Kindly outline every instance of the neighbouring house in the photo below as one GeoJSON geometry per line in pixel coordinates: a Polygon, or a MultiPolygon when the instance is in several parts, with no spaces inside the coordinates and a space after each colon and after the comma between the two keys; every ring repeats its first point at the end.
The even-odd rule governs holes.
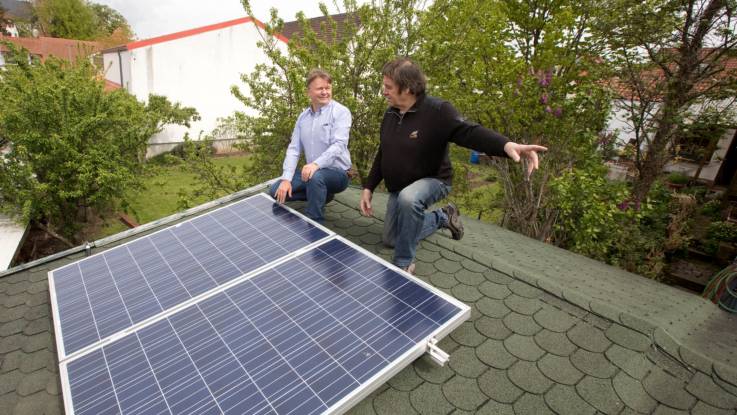
{"type": "MultiPolygon", "coordinates": [[[[28,50],[31,56],[44,60],[51,56],[69,61],[73,61],[77,59],[85,59],[101,50],[102,46],[99,42],[47,37],[30,38],[22,37],[9,37],[0,35],[0,41],[7,41],[19,47],[28,50]]],[[[0,44],[0,53],[4,54],[8,51],[6,47],[0,44]]],[[[0,65],[2,65],[3,60],[0,60],[0,65]]]]}
{"type": "MultiPolygon", "coordinates": [[[[718,139],[717,145],[712,153],[706,155],[708,160],[699,173],[699,180],[719,186],[727,186],[737,170],[737,128],[728,128],[718,139]]],[[[632,123],[629,120],[629,113],[627,109],[633,102],[639,102],[638,94],[632,91],[616,78],[609,83],[616,96],[613,103],[607,131],[611,133],[615,132],[618,145],[623,147],[634,140],[635,135],[632,123]]],[[[676,142],[671,148],[671,152],[674,157],[663,169],[667,172],[679,172],[691,177],[695,175],[704,156],[703,151],[707,150],[708,144],[714,137],[707,136],[701,137],[692,137],[686,142],[676,142]]],[[[737,76],[737,58],[731,55],[724,58],[725,71],[720,76],[737,76]]],[[[660,68],[644,74],[643,79],[648,80],[653,85],[658,85],[663,76],[660,68]]],[[[698,113],[702,106],[695,105],[690,109],[694,113],[698,113]]],[[[710,81],[704,81],[696,88],[707,88],[710,81]]],[[[724,100],[716,105],[724,105],[734,98],[724,100]]],[[[657,104],[657,91],[651,91],[655,97],[653,101],[657,104]]],[[[710,49],[704,49],[701,53],[709,53],[710,49]]],[[[621,167],[614,165],[614,169],[621,167]]],[[[622,171],[620,177],[625,176],[622,171]]],[[[656,105],[653,111],[658,110],[656,105]]],[[[737,127],[737,118],[734,123],[737,127]]]]}
{"type": "MultiPolygon", "coordinates": [[[[140,100],[146,100],[150,94],[164,95],[171,100],[197,109],[201,117],[199,121],[193,122],[190,129],[183,126],[167,126],[163,131],[151,138],[148,157],[171,150],[182,141],[186,133],[195,140],[202,133],[210,133],[218,124],[219,119],[231,115],[237,110],[244,110],[243,104],[231,94],[231,87],[237,85],[242,88],[241,75],[250,73],[258,64],[266,63],[267,57],[257,44],[266,34],[260,21],[246,17],[225,22],[126,44],[118,47],[107,49],[102,52],[106,80],[120,85],[140,100]]],[[[277,46],[285,51],[287,40],[284,36],[276,35],[277,46]]]]}
{"type": "MultiPolygon", "coordinates": [[[[247,92],[240,76],[252,72],[256,65],[267,62],[266,54],[256,45],[266,35],[263,22],[246,17],[220,23],[139,41],[102,51],[106,79],[120,85],[139,99],[144,100],[151,94],[164,95],[172,101],[196,108],[202,118],[188,128],[181,126],[168,126],[150,140],[148,156],[153,156],[170,150],[182,142],[186,132],[192,139],[197,139],[201,133],[207,134],[217,127],[220,119],[247,109],[231,93],[231,86],[237,86],[247,92]]],[[[295,21],[285,23],[281,34],[275,36],[276,46],[286,53],[288,39],[300,32],[300,22],[295,21]]],[[[328,33],[323,33],[320,25],[328,19],[326,17],[308,19],[310,26],[327,39],[328,33]]],[[[337,36],[341,36],[347,14],[330,16],[337,22],[337,36]]],[[[215,147],[227,148],[235,139],[228,137],[215,137],[215,147]]]]}
{"type": "Polygon", "coordinates": [[[26,23],[30,24],[33,14],[33,9],[31,4],[29,1],[9,0],[0,0],[0,6],[5,12],[3,17],[7,20],[7,24],[4,30],[12,37],[19,37],[19,31],[18,24],[26,23]]]}

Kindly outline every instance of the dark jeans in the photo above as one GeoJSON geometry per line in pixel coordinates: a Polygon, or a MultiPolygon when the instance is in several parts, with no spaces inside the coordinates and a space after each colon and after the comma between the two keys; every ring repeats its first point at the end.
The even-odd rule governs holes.
{"type": "MultiPolygon", "coordinates": [[[[349,180],[346,172],[340,169],[324,168],[320,168],[315,172],[310,180],[304,182],[301,177],[301,170],[296,171],[291,182],[292,188],[292,197],[287,196],[287,201],[307,201],[307,206],[305,212],[306,216],[320,223],[324,221],[324,207],[328,200],[332,200],[333,195],[346,189],[349,183],[349,180]]],[[[269,194],[274,198],[278,188],[282,181],[278,179],[271,187],[269,194]]]]}
{"type": "Polygon", "coordinates": [[[394,264],[401,268],[405,268],[413,262],[419,241],[427,237],[444,226],[447,221],[447,217],[441,209],[427,211],[428,207],[447,196],[451,188],[436,178],[425,178],[416,181],[399,192],[390,192],[388,199],[382,239],[385,245],[394,247],[394,264]]]}

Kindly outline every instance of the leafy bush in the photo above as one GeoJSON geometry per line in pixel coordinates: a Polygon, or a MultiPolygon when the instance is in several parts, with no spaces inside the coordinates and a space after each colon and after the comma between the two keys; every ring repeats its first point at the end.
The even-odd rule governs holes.
{"type": "Polygon", "coordinates": [[[629,210],[626,200],[628,190],[623,183],[607,181],[600,171],[572,170],[551,181],[553,196],[552,202],[560,212],[556,228],[557,242],[571,250],[599,260],[606,260],[610,257],[612,245],[622,238],[622,223],[626,222],[629,210]]]}
{"type": "Polygon", "coordinates": [[[667,178],[667,181],[672,184],[679,185],[684,185],[688,184],[691,179],[690,177],[682,173],[678,172],[674,172],[670,174],[669,174],[667,178]]]}
{"type": "Polygon", "coordinates": [[[628,200],[629,190],[627,183],[607,181],[601,169],[586,170],[572,170],[554,180],[552,185],[553,195],[552,202],[560,210],[556,227],[555,242],[565,248],[651,278],[658,278],[663,272],[666,252],[681,249],[690,242],[686,234],[689,225],[687,219],[694,203],[691,197],[689,203],[683,203],[678,199],[673,199],[670,192],[661,184],[654,186],[645,202],[639,205],[628,200]]]}
{"type": "Polygon", "coordinates": [[[709,226],[704,243],[704,250],[711,255],[716,254],[720,243],[724,242],[727,243],[737,243],[737,224],[731,222],[721,221],[711,222],[709,226]]]}
{"type": "Polygon", "coordinates": [[[124,90],[105,92],[103,82],[90,62],[83,60],[72,64],[51,57],[42,63],[29,63],[27,52],[18,50],[5,43],[10,50],[9,60],[17,64],[7,66],[0,77],[0,95],[2,102],[0,113],[0,145],[7,145],[8,152],[0,156],[0,211],[27,220],[71,246],[81,223],[89,219],[90,214],[119,206],[126,189],[139,186],[143,159],[149,138],[168,123],[186,124],[198,113],[193,109],[171,104],[166,98],[151,95],[146,105],[124,90]]]}
{"type": "Polygon", "coordinates": [[[707,202],[702,206],[701,210],[701,214],[709,217],[713,220],[717,220],[721,219],[721,200],[715,199],[707,202]]]}

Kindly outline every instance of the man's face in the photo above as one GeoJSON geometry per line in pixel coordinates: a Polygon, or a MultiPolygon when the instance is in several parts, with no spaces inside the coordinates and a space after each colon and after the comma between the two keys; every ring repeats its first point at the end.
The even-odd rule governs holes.
{"type": "Polygon", "coordinates": [[[322,78],[317,77],[308,85],[308,96],[314,109],[318,109],[326,105],[330,102],[332,95],[332,85],[322,78]]]}
{"type": "Polygon", "coordinates": [[[390,106],[397,107],[400,100],[400,92],[398,87],[396,83],[392,79],[387,76],[383,76],[383,94],[387,101],[390,106]]]}

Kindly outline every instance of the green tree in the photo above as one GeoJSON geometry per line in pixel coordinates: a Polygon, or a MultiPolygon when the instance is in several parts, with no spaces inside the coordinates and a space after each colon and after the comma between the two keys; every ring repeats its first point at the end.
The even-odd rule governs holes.
{"type": "MultiPolygon", "coordinates": [[[[420,40],[418,16],[425,3],[417,0],[399,0],[373,1],[358,7],[355,0],[345,0],[342,11],[350,17],[339,22],[332,19],[323,4],[322,11],[326,20],[316,32],[301,12],[297,15],[301,31],[289,40],[286,52],[272,35],[278,34],[283,28],[283,22],[274,8],[259,45],[269,59],[266,63],[257,65],[253,72],[242,76],[243,85],[233,87],[232,92],[244,105],[244,112],[236,113],[228,122],[235,135],[248,140],[246,148],[252,155],[253,163],[237,174],[229,172],[214,173],[201,152],[189,166],[206,178],[209,188],[237,188],[246,184],[269,179],[281,175],[281,165],[297,116],[309,103],[306,93],[305,77],[311,68],[321,68],[333,75],[333,98],[350,108],[353,119],[349,146],[354,166],[361,179],[367,174],[378,146],[378,132],[381,118],[386,108],[386,102],[381,93],[381,67],[394,56],[411,54],[418,49],[420,40]]],[[[252,16],[249,0],[242,0],[245,10],[252,16]]]]}
{"type": "Polygon", "coordinates": [[[667,0],[611,0],[604,3],[608,13],[601,16],[597,32],[608,53],[604,54],[616,67],[618,89],[625,91],[620,107],[626,111],[635,137],[635,166],[639,173],[632,189],[632,198],[637,201],[643,201],[671,157],[669,149],[681,133],[689,112],[700,106],[714,105],[722,111],[732,104],[723,100],[735,95],[737,84],[734,72],[725,65],[726,59],[732,55],[737,45],[737,27],[733,18],[737,3],[730,0],[703,0],[695,1],[667,0]]]}
{"type": "Polygon", "coordinates": [[[110,47],[115,46],[132,41],[135,36],[130,26],[125,17],[116,10],[108,6],[95,3],[89,3],[89,7],[93,12],[95,16],[95,26],[97,27],[98,33],[94,39],[102,43],[104,47],[110,47]]]}
{"type": "Polygon", "coordinates": [[[516,142],[545,145],[550,149],[542,158],[540,169],[527,181],[523,172],[525,168],[503,159],[494,160],[499,172],[499,182],[503,186],[504,212],[503,225],[526,235],[543,240],[550,240],[554,233],[558,210],[550,201],[550,181],[572,168],[584,169],[601,163],[597,152],[598,134],[605,125],[609,108],[609,97],[599,85],[602,67],[592,59],[598,54],[597,45],[589,41],[588,34],[597,3],[593,1],[543,1],[533,2],[513,0],[439,0],[434,2],[422,20],[423,45],[421,59],[430,79],[430,93],[452,101],[466,117],[506,135],[516,142]]]}
{"type": "Polygon", "coordinates": [[[122,29],[132,34],[129,24],[123,15],[116,10],[106,5],[94,3],[89,3],[89,7],[93,12],[95,16],[95,23],[101,33],[107,35],[112,35],[116,29],[122,29]]]}
{"type": "Polygon", "coordinates": [[[91,7],[83,0],[36,0],[34,10],[34,14],[41,31],[46,34],[53,37],[83,40],[93,40],[99,33],[95,13],[91,7]]]}
{"type": "Polygon", "coordinates": [[[126,189],[137,186],[148,139],[168,123],[187,124],[198,115],[195,110],[170,103],[166,98],[151,95],[146,105],[124,90],[104,92],[104,84],[87,60],[71,63],[51,58],[42,63],[29,63],[27,54],[14,49],[11,44],[5,43],[11,50],[8,64],[0,77],[0,95],[2,102],[0,113],[0,134],[6,150],[0,163],[0,208],[3,212],[26,220],[68,244],[78,243],[76,231],[94,213],[118,207],[123,201],[126,189]]]}

